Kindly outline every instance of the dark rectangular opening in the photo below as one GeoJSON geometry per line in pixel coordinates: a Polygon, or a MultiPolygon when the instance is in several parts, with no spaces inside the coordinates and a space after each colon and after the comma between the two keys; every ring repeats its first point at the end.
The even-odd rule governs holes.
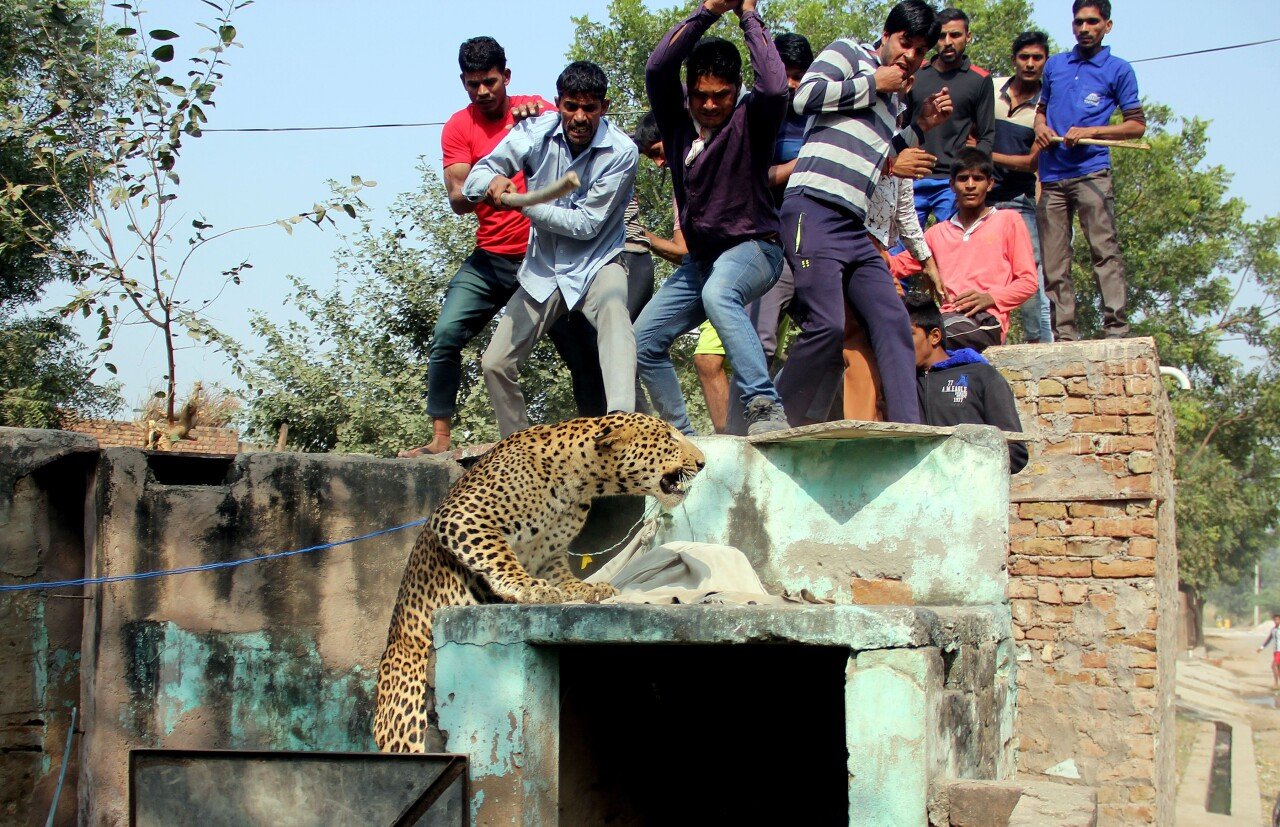
{"type": "Polygon", "coordinates": [[[569,646],[561,649],[560,794],[562,824],[637,825],[802,823],[843,825],[848,819],[848,776],[844,718],[844,685],[848,651],[842,648],[772,645],[569,646]]]}
{"type": "Polygon", "coordinates": [[[234,455],[205,455],[150,452],[147,455],[147,463],[152,477],[157,484],[170,485],[220,486],[225,484],[229,472],[234,462],[234,455]]]}

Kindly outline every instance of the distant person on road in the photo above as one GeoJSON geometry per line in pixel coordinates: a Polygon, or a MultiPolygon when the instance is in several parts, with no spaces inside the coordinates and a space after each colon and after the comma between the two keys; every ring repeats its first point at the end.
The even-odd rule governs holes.
{"type": "Polygon", "coordinates": [[[1256,650],[1260,652],[1269,647],[1272,649],[1272,659],[1271,668],[1274,688],[1280,689],[1280,612],[1273,616],[1273,624],[1263,644],[1256,650]]]}

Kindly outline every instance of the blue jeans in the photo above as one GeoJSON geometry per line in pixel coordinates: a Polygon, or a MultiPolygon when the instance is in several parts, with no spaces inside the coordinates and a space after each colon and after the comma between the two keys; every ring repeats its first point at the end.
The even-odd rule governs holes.
{"type": "Polygon", "coordinates": [[[669,351],[674,339],[709,319],[719,334],[728,360],[734,365],[734,385],[744,405],[758,395],[779,400],[768,373],[764,350],[745,307],[770,289],[780,276],[783,252],[777,243],[752,240],[734,246],[710,261],[700,261],[688,256],[654,295],[635,323],[638,371],[658,415],[686,434],[694,434],[669,351]]]}
{"type": "Polygon", "coordinates": [[[926,228],[927,217],[932,213],[938,222],[948,221],[956,212],[955,194],[951,187],[949,177],[929,177],[914,182],[914,201],[920,225],[922,230],[926,228]]]}
{"type": "Polygon", "coordinates": [[[1010,200],[993,204],[996,209],[1011,209],[1019,212],[1030,235],[1039,277],[1039,287],[1036,293],[1021,306],[1022,324],[1027,341],[1038,341],[1044,343],[1053,343],[1053,337],[1049,301],[1046,291],[1035,200],[1029,196],[1023,195],[1010,200]]]}

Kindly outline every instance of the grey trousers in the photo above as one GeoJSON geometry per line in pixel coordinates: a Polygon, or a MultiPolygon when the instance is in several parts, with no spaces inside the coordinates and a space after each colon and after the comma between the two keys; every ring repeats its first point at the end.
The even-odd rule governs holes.
{"type": "Polygon", "coordinates": [[[1110,170],[1102,170],[1085,176],[1043,184],[1037,208],[1046,290],[1052,302],[1053,333],[1055,341],[1077,340],[1075,292],[1071,274],[1072,252],[1072,221],[1077,214],[1090,250],[1095,281],[1101,298],[1104,333],[1109,338],[1128,337],[1129,329],[1126,313],[1126,286],[1124,266],[1115,226],[1113,185],[1110,170]]]}
{"type": "MultiPolygon", "coordinates": [[[[502,437],[529,427],[525,401],[519,382],[519,371],[536,344],[557,320],[571,310],[558,289],[544,302],[536,302],[522,286],[512,297],[481,360],[481,367],[502,437]]],[[[594,276],[583,300],[581,312],[596,330],[608,410],[635,411],[636,346],[628,306],[628,282],[626,268],[616,259],[600,269],[594,276]]]]}

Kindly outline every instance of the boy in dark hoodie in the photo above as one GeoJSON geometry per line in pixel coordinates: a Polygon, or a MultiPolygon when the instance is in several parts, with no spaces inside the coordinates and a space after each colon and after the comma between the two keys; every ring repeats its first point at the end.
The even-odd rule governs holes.
{"type": "MultiPolygon", "coordinates": [[[[988,424],[1006,431],[1020,432],[1021,427],[1012,392],[1006,380],[975,350],[965,348],[949,351],[945,349],[945,336],[941,313],[934,301],[927,297],[912,295],[905,299],[911,323],[918,375],[917,385],[923,421],[929,425],[988,424]]],[[[1028,457],[1026,445],[1011,441],[1009,448],[1011,473],[1017,473],[1025,467],[1028,457]]]]}

